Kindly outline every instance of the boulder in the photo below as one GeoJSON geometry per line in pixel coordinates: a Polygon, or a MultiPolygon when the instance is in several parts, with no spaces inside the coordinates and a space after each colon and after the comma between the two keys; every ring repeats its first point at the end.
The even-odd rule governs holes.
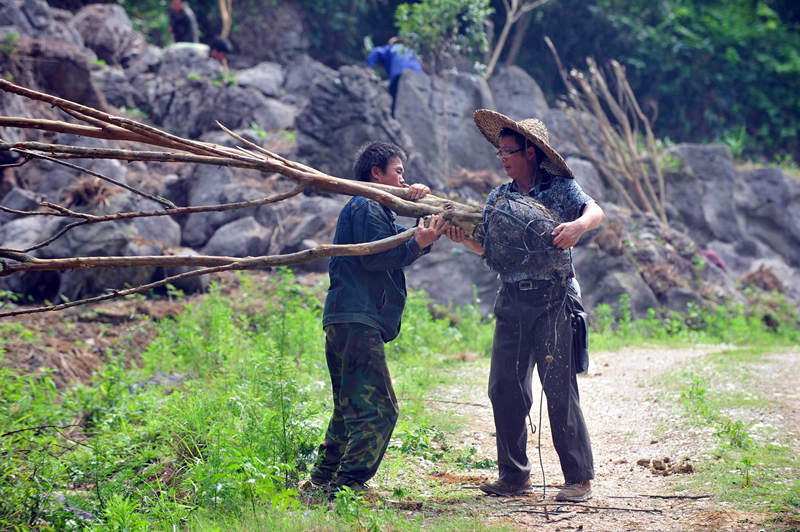
{"type": "Polygon", "coordinates": [[[282,253],[290,253],[301,250],[302,243],[306,241],[320,232],[326,227],[326,220],[320,216],[315,214],[310,214],[301,218],[300,220],[288,234],[285,241],[282,253]]]}
{"type": "Polygon", "coordinates": [[[71,24],[79,31],[86,46],[92,49],[98,57],[110,65],[121,65],[124,69],[139,56],[147,51],[147,42],[141,34],[133,30],[131,22],[122,6],[115,4],[90,4],[80,9],[71,20],[71,24]]]}
{"type": "MultiPolygon", "coordinates": [[[[151,242],[155,242],[160,244],[166,248],[172,248],[180,246],[181,236],[181,229],[179,223],[169,216],[155,216],[151,217],[142,217],[133,219],[133,224],[136,230],[138,237],[151,242]]],[[[148,200],[143,200],[137,204],[137,211],[154,212],[164,211],[163,206],[159,203],[148,200]]]]}
{"type": "Polygon", "coordinates": [[[0,5],[0,26],[7,27],[6,34],[17,32],[20,34],[32,37],[36,28],[35,28],[23,9],[24,0],[9,0],[0,5]]]}
{"type": "Polygon", "coordinates": [[[420,160],[417,165],[410,165],[414,170],[413,179],[428,185],[434,189],[444,189],[448,181],[462,170],[481,170],[500,167],[494,155],[495,149],[486,140],[474,125],[472,114],[476,108],[494,108],[491,92],[485,80],[479,76],[463,73],[449,72],[442,78],[434,78],[422,73],[407,71],[400,79],[396,103],[395,116],[413,141],[420,160]]]}
{"type": "Polygon", "coordinates": [[[235,73],[239,87],[252,87],[258,90],[268,97],[277,98],[281,96],[281,90],[285,77],[283,69],[279,64],[271,62],[262,62],[255,66],[235,73]]]}
{"type": "Polygon", "coordinates": [[[568,166],[572,171],[578,184],[579,184],[585,193],[599,203],[603,202],[615,196],[613,190],[606,188],[605,184],[601,177],[599,172],[595,166],[590,162],[584,159],[577,157],[567,157],[565,160],[568,166]]]}
{"type": "Polygon", "coordinates": [[[52,219],[42,216],[15,216],[13,219],[0,226],[0,247],[7,249],[21,251],[39,242],[44,239],[43,234],[48,224],[52,219]]]}
{"type": "MultiPolygon", "coordinates": [[[[170,283],[178,289],[186,293],[199,293],[205,291],[209,282],[209,274],[202,275],[194,275],[171,281],[170,283]]],[[[158,280],[173,276],[179,275],[200,269],[201,268],[184,266],[178,267],[158,268],[154,275],[154,280],[158,280]]],[[[195,250],[188,248],[182,248],[173,254],[177,256],[198,256],[199,254],[195,250]]]]}
{"type": "MultiPolygon", "coordinates": [[[[63,272],[61,276],[58,296],[71,300],[88,297],[100,294],[112,289],[123,289],[136,286],[150,282],[157,267],[137,267],[135,268],[102,268],[70,270],[63,272]]],[[[160,255],[164,252],[160,245],[152,243],[143,243],[128,239],[117,254],[123,256],[160,255]]],[[[100,238],[110,237],[110,241],[114,241],[118,238],[112,235],[120,228],[112,228],[105,224],[98,224],[100,229],[91,233],[100,238]]],[[[104,254],[92,255],[83,255],[84,248],[75,248],[75,256],[105,256],[104,254]]]]}
{"type": "MultiPolygon", "coordinates": [[[[188,199],[188,204],[192,206],[222,204],[261,199],[271,194],[266,191],[258,188],[236,184],[232,180],[232,174],[229,168],[198,165],[189,184],[188,199]]],[[[253,217],[262,224],[266,217],[264,208],[272,205],[189,214],[183,222],[183,230],[182,234],[183,244],[197,249],[205,245],[209,238],[222,226],[236,219],[248,217],[253,217]]],[[[275,212],[279,212],[281,207],[277,206],[275,212]]]]}
{"type": "MultiPolygon", "coordinates": [[[[0,201],[0,205],[5,207],[19,211],[32,211],[39,210],[39,205],[36,196],[33,192],[17,187],[13,187],[0,201]]],[[[0,226],[10,221],[19,217],[17,214],[0,211],[0,226]]]]}
{"type": "Polygon", "coordinates": [[[489,81],[489,85],[497,111],[504,114],[517,121],[532,117],[538,118],[545,115],[549,108],[541,89],[534,79],[518,66],[513,65],[499,68],[489,81]]]}
{"type": "Polygon", "coordinates": [[[701,247],[711,240],[720,240],[726,242],[733,242],[744,236],[733,212],[736,177],[729,148],[721,145],[711,145],[679,144],[668,149],[664,154],[677,158],[682,170],[665,176],[667,201],[671,204],[674,213],[670,223],[675,224],[693,237],[701,247]]]}
{"type": "Polygon", "coordinates": [[[163,49],[154,45],[147,45],[140,55],[131,58],[124,70],[127,77],[131,82],[139,76],[145,73],[154,73],[160,66],[163,55],[163,49]]]}
{"type": "MultiPolygon", "coordinates": [[[[25,106],[26,99],[21,96],[4,91],[0,91],[0,113],[4,116],[31,117],[31,114],[25,106]]],[[[17,142],[25,140],[25,136],[22,129],[14,127],[0,127],[0,138],[7,142],[17,142]]],[[[6,164],[14,162],[22,158],[20,153],[8,151],[0,151],[0,164],[6,164]]],[[[0,64],[2,64],[2,59],[0,59],[0,64]]]]}
{"type": "Polygon", "coordinates": [[[46,40],[65,43],[76,48],[83,48],[84,44],[81,35],[72,25],[64,23],[58,10],[50,8],[45,0],[8,0],[0,4],[0,27],[7,26],[7,31],[0,31],[0,37],[12,33],[35,39],[46,40]]]}
{"type": "Polygon", "coordinates": [[[299,5],[288,2],[261,2],[253,5],[258,5],[258,9],[252,10],[247,14],[247,23],[239,26],[234,33],[238,51],[237,59],[248,64],[253,64],[262,61],[273,61],[286,64],[308,51],[311,43],[308,30],[302,9],[299,5]]]}
{"type": "Polygon", "coordinates": [[[286,67],[282,96],[284,100],[294,104],[298,109],[302,109],[307,102],[312,85],[316,78],[320,76],[327,77],[335,77],[336,71],[313,59],[306,54],[302,54],[288,64],[286,67]]]}
{"type": "Polygon", "coordinates": [[[736,216],[743,231],[749,239],[756,239],[770,248],[784,259],[789,266],[800,267],[800,213],[796,211],[800,202],[800,181],[787,175],[777,168],[768,167],[742,172],[738,180],[739,185],[735,194],[736,216]]]}
{"type": "Polygon", "coordinates": [[[92,70],[91,75],[92,82],[103,94],[108,104],[117,108],[133,109],[137,107],[137,97],[135,89],[130,83],[124,71],[118,68],[104,66],[92,70]]]}
{"type": "Polygon", "coordinates": [[[595,244],[573,249],[573,260],[578,280],[582,288],[583,303],[586,308],[592,309],[602,303],[610,305],[613,309],[618,309],[620,296],[627,294],[630,299],[631,312],[634,318],[645,317],[649,308],[658,309],[659,303],[654,293],[639,274],[635,264],[624,256],[615,257],[606,254],[595,244]]]}
{"type": "MultiPolygon", "coordinates": [[[[186,205],[191,206],[209,205],[221,203],[219,199],[221,195],[220,190],[224,187],[232,184],[232,171],[226,167],[215,167],[208,165],[197,165],[191,179],[184,182],[187,188],[186,205]]],[[[183,243],[190,247],[201,247],[221,224],[210,226],[210,218],[214,213],[192,213],[185,218],[182,236],[183,243]]]]}
{"type": "Polygon", "coordinates": [[[268,130],[278,130],[293,127],[295,110],[291,105],[266,97],[257,89],[250,87],[241,87],[234,85],[221,85],[208,78],[192,77],[183,79],[165,78],[154,78],[149,86],[149,105],[151,118],[169,132],[182,136],[197,138],[209,131],[219,131],[216,121],[232,129],[255,126],[268,130]]]}
{"type": "Polygon", "coordinates": [[[606,157],[596,118],[590,114],[584,113],[578,114],[573,110],[569,111],[574,114],[574,123],[563,109],[549,109],[540,118],[547,126],[551,146],[555,148],[563,158],[574,157],[587,157],[576,135],[575,128],[577,126],[592,155],[602,160],[606,157]]]}
{"type": "MultiPolygon", "coordinates": [[[[321,273],[328,272],[329,258],[323,257],[292,266],[293,271],[321,273]]],[[[317,241],[310,239],[304,239],[297,247],[298,252],[316,248],[320,245],[317,241]]]]}
{"type": "MultiPolygon", "coordinates": [[[[16,273],[9,276],[0,277],[0,288],[14,292],[37,301],[55,299],[60,283],[60,272],[54,271],[30,271],[16,273]]],[[[51,225],[54,220],[41,216],[26,216],[16,218],[0,226],[0,247],[7,249],[22,251],[42,241],[47,231],[47,227],[51,225]]],[[[29,253],[34,257],[39,256],[39,250],[35,250],[29,253]]]]}
{"type": "MultiPolygon", "coordinates": [[[[64,201],[86,180],[96,181],[94,177],[78,170],[48,161],[40,160],[28,164],[19,169],[17,174],[20,181],[25,183],[27,189],[46,200],[59,203],[64,201]]],[[[75,165],[97,173],[123,183],[126,183],[127,167],[119,161],[110,159],[79,159],[68,162],[75,165]]],[[[110,146],[107,140],[85,137],[66,134],[59,134],[56,143],[60,144],[91,148],[106,148],[110,146]]],[[[109,183],[108,188],[112,190],[122,190],[109,183]]]]}
{"type": "MultiPolygon", "coordinates": [[[[46,247],[36,251],[39,258],[54,258],[105,256],[161,255],[164,247],[158,244],[135,241],[136,231],[130,220],[97,224],[91,224],[74,228],[66,233],[46,247]]],[[[48,287],[37,289],[39,293],[52,300],[62,296],[71,300],[94,295],[110,289],[118,289],[147,282],[152,276],[155,268],[106,268],[71,270],[63,272],[59,275],[50,275],[48,287]]],[[[45,222],[40,238],[46,238],[62,228],[72,220],[50,219],[45,222]]],[[[100,214],[101,210],[96,210],[93,214],[100,214]]],[[[30,293],[30,289],[26,287],[26,292],[30,293]]]]}
{"type": "Polygon", "coordinates": [[[101,109],[105,107],[106,103],[102,93],[92,84],[90,74],[90,64],[94,59],[91,51],[65,42],[31,39],[23,37],[17,41],[13,62],[9,65],[2,64],[4,55],[0,53],[0,63],[6,73],[13,75],[16,83],[85,105],[101,109]]]}
{"type": "Polygon", "coordinates": [[[257,222],[253,216],[246,217],[237,219],[219,227],[202,250],[202,254],[210,255],[236,257],[263,256],[269,245],[271,231],[257,222]]]}
{"type": "Polygon", "coordinates": [[[410,153],[414,151],[411,140],[403,131],[399,123],[391,119],[386,90],[373,73],[365,68],[353,66],[344,66],[332,75],[320,75],[315,78],[311,86],[309,102],[296,118],[298,159],[321,171],[339,177],[351,177],[354,154],[366,142],[378,139],[393,142],[410,153]]]}
{"type": "Polygon", "coordinates": [[[210,47],[203,43],[196,43],[180,42],[171,44],[164,48],[160,57],[160,61],[154,70],[160,77],[174,81],[184,79],[188,76],[195,78],[207,78],[218,79],[223,73],[222,65],[217,61],[210,58],[210,47]]]}

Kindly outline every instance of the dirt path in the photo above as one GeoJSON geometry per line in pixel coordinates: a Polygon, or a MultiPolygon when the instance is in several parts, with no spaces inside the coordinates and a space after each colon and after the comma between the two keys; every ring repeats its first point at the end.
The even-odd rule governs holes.
{"type": "MultiPolygon", "coordinates": [[[[529,435],[528,455],[534,465],[533,482],[539,486],[536,496],[505,499],[484,496],[477,491],[473,503],[490,522],[524,530],[545,526],[554,530],[759,530],[764,517],[738,511],[711,496],[711,490],[690,492],[679,488],[693,462],[708,458],[708,451],[714,446],[711,428],[688,430],[680,423],[673,405],[663,404],[663,388],[657,384],[663,374],[676,370],[697,357],[723,349],[719,347],[702,347],[691,349],[633,349],[618,353],[593,353],[590,374],[579,379],[583,407],[593,444],[596,477],[589,506],[607,508],[601,509],[549,505],[549,520],[542,514],[542,477],[537,450],[537,434],[529,435]]],[[[472,365],[469,374],[462,374],[459,386],[446,389],[441,399],[486,405],[482,406],[464,405],[458,412],[473,421],[463,433],[457,445],[478,448],[477,458],[495,458],[494,424],[486,393],[486,367],[472,365]]],[[[547,501],[552,502],[558,484],[563,482],[557,457],[552,445],[545,404],[543,408],[541,432],[542,459],[547,486],[547,501]]],[[[784,384],[775,389],[788,426],[797,419],[798,393],[784,384]]],[[[784,357],[766,358],[765,367],[786,367],[784,357]]],[[[532,411],[534,424],[538,425],[539,387],[534,387],[535,403],[532,411]]],[[[474,490],[477,478],[464,475],[462,487],[474,490]]],[[[496,479],[496,471],[474,470],[471,474],[496,479]]],[[[765,380],[779,379],[780,371],[762,371],[765,380]]],[[[796,369],[800,358],[796,352],[791,358],[796,369]]],[[[459,483],[458,474],[448,482],[459,483]]]]}

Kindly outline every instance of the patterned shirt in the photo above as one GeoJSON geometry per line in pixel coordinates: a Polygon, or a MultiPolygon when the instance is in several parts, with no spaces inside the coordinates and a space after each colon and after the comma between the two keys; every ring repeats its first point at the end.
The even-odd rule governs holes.
{"type": "MultiPolygon", "coordinates": [[[[554,175],[540,168],[543,172],[543,179],[527,194],[532,198],[547,208],[553,215],[559,223],[570,222],[580,217],[587,204],[594,200],[586,194],[575,180],[567,177],[554,175]]],[[[511,192],[520,192],[517,184],[514,180],[494,188],[489,194],[483,212],[483,222],[487,223],[487,214],[495,204],[499,195],[511,192]]],[[[543,272],[539,274],[533,274],[526,272],[518,274],[507,274],[499,276],[502,282],[514,282],[525,279],[550,279],[550,272],[543,272]]]]}

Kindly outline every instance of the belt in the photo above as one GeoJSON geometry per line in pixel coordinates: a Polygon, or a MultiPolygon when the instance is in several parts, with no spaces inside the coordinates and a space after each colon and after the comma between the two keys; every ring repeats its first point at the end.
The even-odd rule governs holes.
{"type": "Polygon", "coordinates": [[[519,281],[509,282],[505,283],[506,285],[514,288],[520,291],[528,291],[554,285],[554,280],[534,279],[525,279],[519,281]]]}
{"type": "Polygon", "coordinates": [[[572,278],[559,276],[546,279],[526,279],[504,283],[505,285],[521,291],[527,291],[544,288],[549,286],[558,285],[566,286],[570,284],[572,278]]]}

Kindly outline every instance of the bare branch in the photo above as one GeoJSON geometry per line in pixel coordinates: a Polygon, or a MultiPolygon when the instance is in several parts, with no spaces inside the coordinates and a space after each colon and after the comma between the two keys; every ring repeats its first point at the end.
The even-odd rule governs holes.
{"type": "Polygon", "coordinates": [[[232,157],[221,157],[183,153],[171,151],[165,152],[126,150],[107,148],[92,148],[34,142],[18,142],[14,143],[0,143],[0,151],[15,149],[22,149],[57,155],[61,158],[95,158],[137,161],[181,162],[248,168],[268,172],[276,172],[321,190],[351,195],[360,195],[380,202],[399,214],[405,216],[419,217],[443,212],[449,204],[466,214],[458,219],[464,222],[471,219],[473,225],[466,227],[468,234],[473,234],[474,224],[480,222],[479,215],[471,216],[467,214],[475,212],[475,208],[448,200],[427,196],[428,203],[404,200],[408,191],[404,188],[375,186],[376,184],[338,178],[316,171],[309,171],[287,166],[275,160],[236,160],[232,157]]]}
{"type": "Polygon", "coordinates": [[[23,250],[9,250],[14,251],[28,252],[45,247],[59,238],[65,234],[73,228],[90,223],[90,220],[83,220],[79,222],[74,222],[60,229],[57,233],[43,241],[39,243],[33,245],[23,250]]]}
{"type": "Polygon", "coordinates": [[[30,151],[18,149],[12,149],[11,151],[19,152],[29,156],[39,158],[69,167],[88,174],[108,182],[125,189],[133,193],[162,204],[167,208],[172,209],[176,207],[174,203],[162,197],[149,194],[139,190],[126,184],[114,179],[88,169],[63,161],[41,154],[30,151]]]}
{"type": "Polygon", "coordinates": [[[78,218],[82,218],[83,222],[77,222],[64,227],[55,235],[44,241],[23,250],[10,250],[18,252],[27,252],[47,246],[72,228],[82,225],[112,221],[116,221],[141,217],[166,216],[207,212],[217,212],[255,207],[281,201],[297,195],[305,189],[305,185],[300,185],[287,192],[259,199],[231,203],[189,207],[177,207],[173,209],[162,211],[140,211],[119,213],[100,216],[76,212],[65,207],[48,202],[44,202],[40,204],[56,211],[59,214],[47,213],[38,213],[64,216],[78,218]]]}
{"type": "Polygon", "coordinates": [[[120,128],[114,128],[110,126],[104,128],[88,126],[53,120],[16,117],[0,116],[0,127],[17,127],[27,129],[36,129],[76,135],[81,136],[111,140],[120,140],[141,142],[145,142],[145,138],[141,136],[124,130],[120,128]]]}
{"type": "Polygon", "coordinates": [[[521,0],[511,0],[510,5],[508,0],[502,0],[506,11],[506,19],[496,44],[484,75],[485,80],[490,78],[498,61],[504,47],[511,28],[523,15],[548,2],[550,0],[536,0],[528,4],[521,0]]]}
{"type": "Polygon", "coordinates": [[[377,253],[410,239],[412,232],[378,242],[348,246],[325,245],[293,254],[250,258],[196,256],[192,257],[160,256],[124,257],[79,257],[56,259],[38,259],[26,253],[48,245],[79,225],[124,220],[139,217],[174,215],[255,207],[288,198],[311,186],[323,191],[370,198],[383,204],[400,215],[418,217],[440,213],[453,223],[461,226],[470,237],[476,238],[482,219],[480,208],[429,195],[420,200],[411,200],[407,188],[392,187],[333,177],[301,163],[290,160],[248,141],[220,124],[221,128],[248,148],[233,148],[186,139],[124,117],[116,116],[60,98],[21,87],[0,78],[0,89],[54,105],[76,119],[86,122],[89,126],[58,121],[0,117],[0,125],[47,130],[115,141],[129,141],[168,149],[162,151],[110,148],[95,148],[34,142],[0,142],[0,151],[18,151],[27,159],[39,158],[74,168],[166,205],[169,209],[155,212],[128,212],[100,215],[76,212],[64,206],[46,202],[40,204],[53,212],[28,212],[2,208],[6,212],[22,215],[49,215],[79,219],[63,227],[53,236],[24,250],[0,249],[0,256],[17,263],[0,262],[0,275],[10,275],[16,272],[39,270],[65,270],[77,268],[117,268],[167,266],[204,267],[152,283],[74,302],[0,314],[4,316],[56,310],[140,292],[188,277],[235,269],[249,269],[302,263],[320,257],[377,253]],[[249,169],[265,173],[280,173],[298,184],[292,191],[267,198],[219,205],[177,207],[167,201],[65,161],[86,158],[215,165],[249,169]]]}
{"type": "MultiPolygon", "coordinates": [[[[639,107],[634,94],[627,81],[623,67],[616,62],[610,62],[617,93],[612,93],[601,70],[592,57],[586,59],[589,72],[588,76],[573,70],[568,77],[550,38],[544,38],[554,57],[571,102],[579,114],[587,113],[597,120],[597,130],[601,136],[605,160],[593,154],[571,112],[567,113],[583,153],[593,161],[606,181],[613,186],[631,209],[653,213],[666,223],[664,183],[649,122],[639,107]],[[643,126],[647,141],[647,149],[644,155],[638,141],[640,122],[643,126]],[[646,162],[652,166],[655,172],[659,191],[654,190],[646,162]],[[610,111],[614,121],[607,115],[606,108],[610,111]],[[624,180],[625,186],[620,182],[620,177],[624,180]]],[[[582,128],[587,128],[586,122],[581,118],[582,128]]]]}
{"type": "MultiPolygon", "coordinates": [[[[98,263],[108,259],[122,261],[142,259],[154,259],[151,264],[128,264],[124,266],[132,267],[164,265],[173,266],[192,266],[191,259],[207,259],[209,264],[215,261],[227,262],[223,265],[195,270],[167,277],[158,281],[128,289],[111,291],[111,293],[56,305],[51,305],[29,309],[22,309],[0,313],[0,318],[19,315],[61,310],[72,307],[139,293],[187,278],[224,271],[258,269],[299,264],[320,258],[338,256],[365,255],[379,253],[396,247],[413,238],[416,228],[411,228],[401,233],[381,240],[359,244],[341,245],[324,245],[290,254],[237,259],[230,257],[97,257],[66,259],[34,259],[26,264],[33,264],[33,267],[24,269],[43,269],[35,266],[47,262],[54,264],[58,263],[65,269],[73,269],[91,267],[111,267],[108,260],[104,266],[98,263]],[[175,260],[168,264],[164,264],[163,259],[190,259],[185,263],[180,260],[175,260]],[[82,265],[76,261],[86,261],[82,265]]],[[[1,275],[7,267],[18,268],[24,265],[10,265],[0,262],[3,269],[1,275]]],[[[52,265],[44,269],[52,270],[52,265]]]]}
{"type": "MultiPolygon", "coordinates": [[[[93,123],[103,123],[102,129],[108,129],[111,133],[115,132],[119,133],[118,129],[127,130],[123,127],[119,128],[118,121],[127,122],[125,119],[64,99],[17,85],[3,78],[0,78],[0,89],[26,97],[33,100],[42,101],[57,107],[74,116],[78,117],[81,115],[91,118],[93,123]]],[[[158,142],[166,136],[143,135],[137,132],[139,137],[143,137],[150,140],[141,139],[141,142],[159,145],[164,145],[158,142]]],[[[196,148],[187,145],[187,151],[196,151],[196,148]]]]}

